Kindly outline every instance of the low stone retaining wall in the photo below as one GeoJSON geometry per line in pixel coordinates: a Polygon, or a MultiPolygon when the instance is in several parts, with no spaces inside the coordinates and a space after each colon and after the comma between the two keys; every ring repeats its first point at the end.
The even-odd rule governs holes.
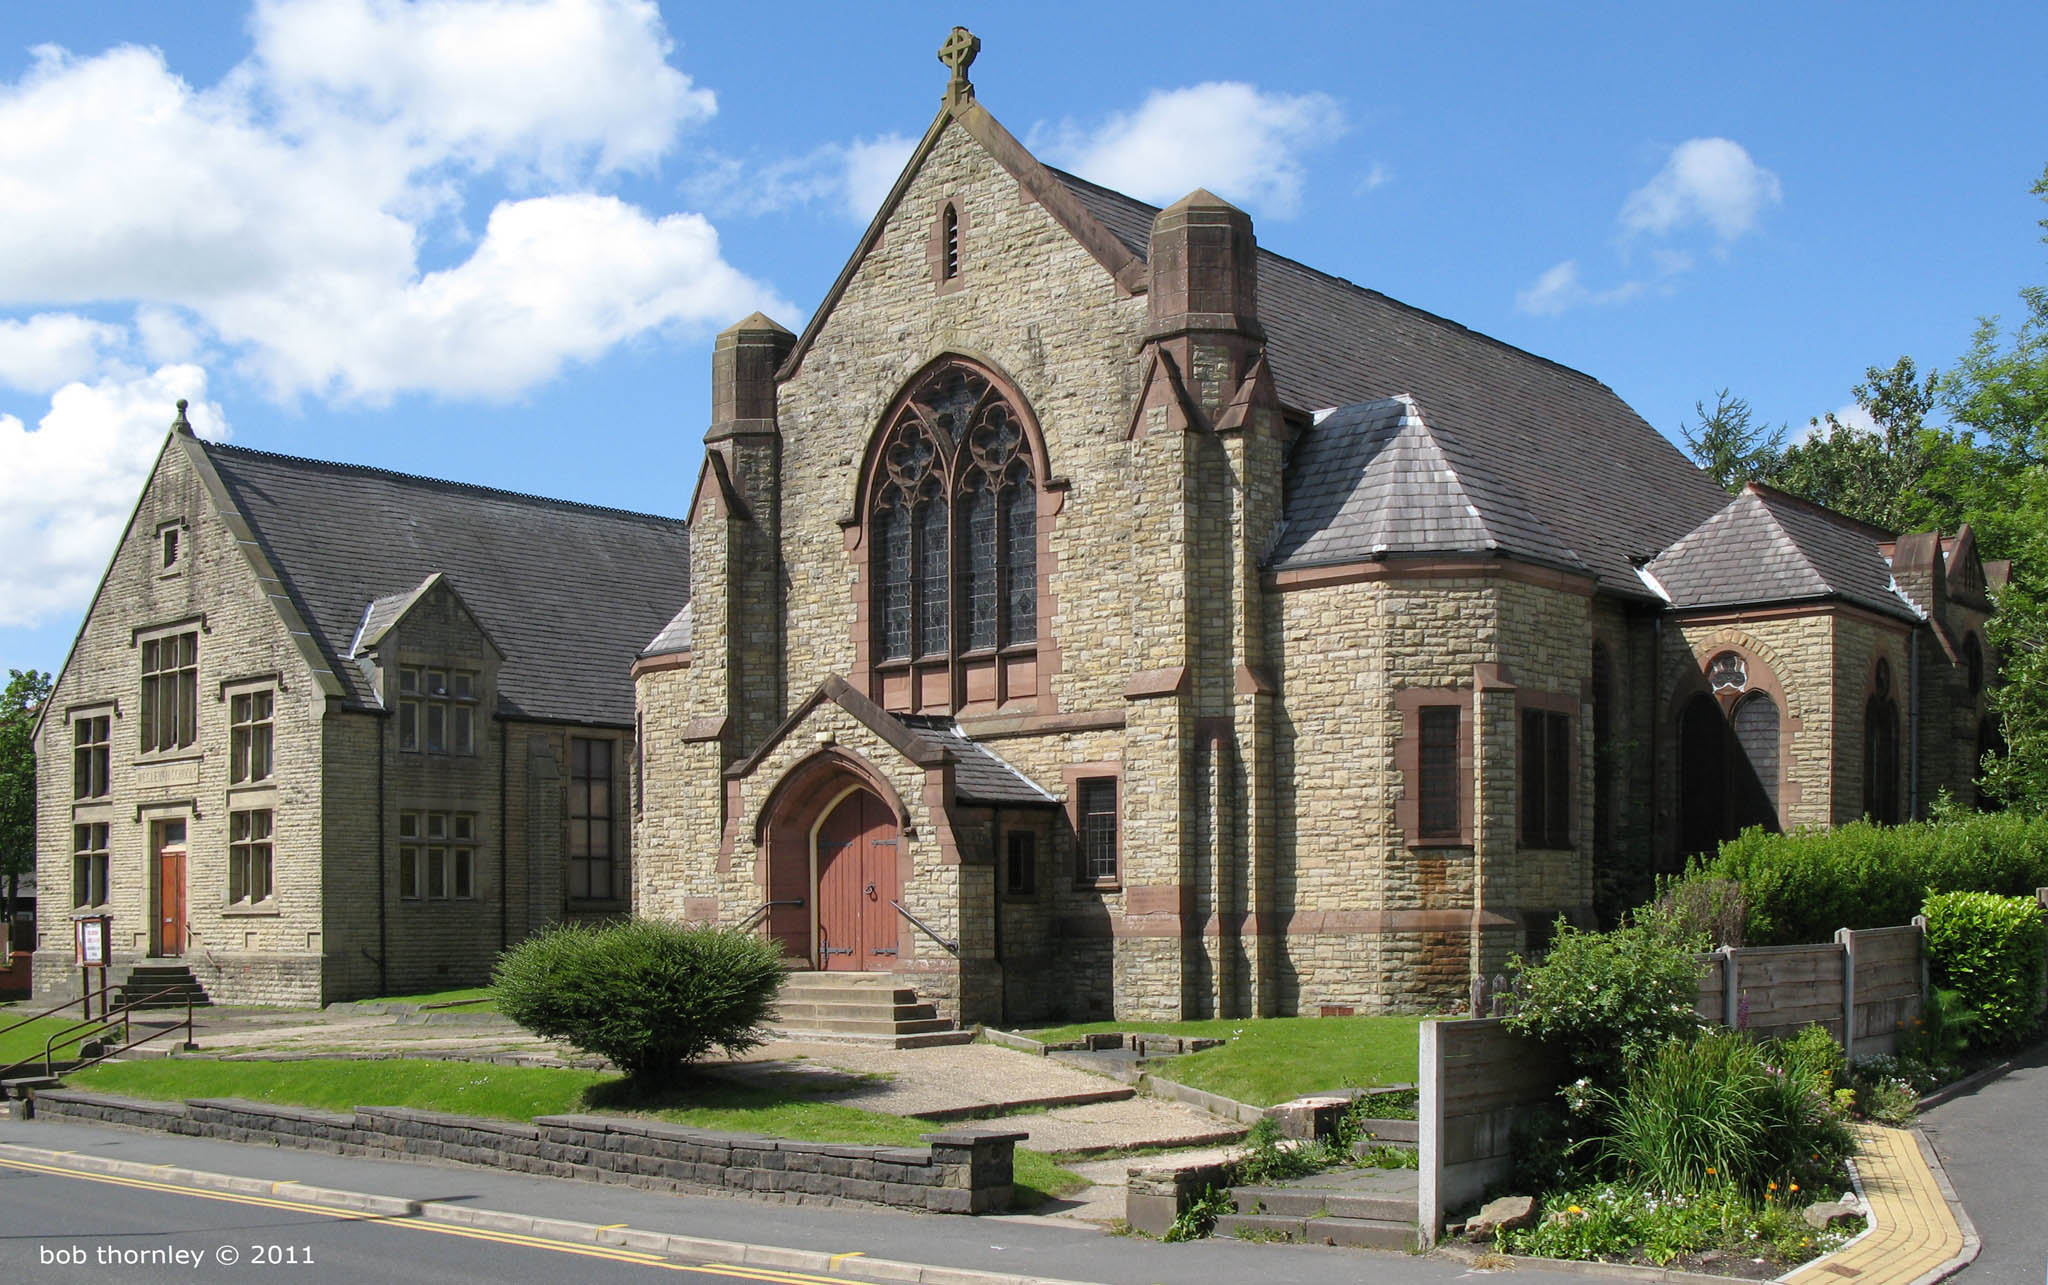
{"type": "Polygon", "coordinates": [[[230,1099],[160,1102],[59,1089],[35,1095],[37,1117],[88,1121],[240,1142],[254,1142],[347,1154],[430,1160],[671,1191],[740,1191],[784,1197],[848,1200],[948,1213],[979,1213],[1006,1209],[1011,1199],[1014,1145],[1027,1134],[983,1129],[948,1130],[925,1135],[926,1148],[833,1144],[714,1132],[630,1117],[567,1115],[538,1117],[528,1124],[393,1108],[361,1107],[348,1114],[230,1099]]]}

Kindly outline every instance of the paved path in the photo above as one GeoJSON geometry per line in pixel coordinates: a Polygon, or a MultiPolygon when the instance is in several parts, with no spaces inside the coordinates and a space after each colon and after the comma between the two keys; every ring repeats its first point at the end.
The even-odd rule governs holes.
{"type": "Polygon", "coordinates": [[[2018,1056],[2010,1072],[1927,1111],[1921,1121],[1983,1243],[1979,1258],[1960,1279],[1963,1285],[1979,1282],[2022,1282],[2033,1285],[2048,1277],[2048,1124],[2048,1041],[2018,1056]]]}
{"type": "Polygon", "coordinates": [[[1837,1285],[1847,1279],[1862,1285],[1909,1285],[1962,1254],[1965,1238],[1933,1173],[1923,1159],[1913,1130],[1866,1126],[1858,1129],[1859,1148],[1856,1165],[1862,1191],[1870,1208],[1871,1229],[1842,1250],[1787,1277],[1788,1285],[1837,1285]]]}

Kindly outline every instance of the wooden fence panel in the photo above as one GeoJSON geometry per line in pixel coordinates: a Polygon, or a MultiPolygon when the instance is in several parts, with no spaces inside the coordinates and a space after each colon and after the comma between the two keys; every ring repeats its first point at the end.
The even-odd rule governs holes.
{"type": "Polygon", "coordinates": [[[1466,1205],[1511,1174],[1513,1132],[1516,1119],[1532,1108],[1550,1103],[1563,1080],[1563,1069],[1553,1056],[1535,1041],[1508,1032],[1499,1018],[1427,1021],[1422,1024],[1419,1075],[1419,1156],[1418,1223],[1431,1244],[1441,1233],[1445,1211],[1466,1205]]]}

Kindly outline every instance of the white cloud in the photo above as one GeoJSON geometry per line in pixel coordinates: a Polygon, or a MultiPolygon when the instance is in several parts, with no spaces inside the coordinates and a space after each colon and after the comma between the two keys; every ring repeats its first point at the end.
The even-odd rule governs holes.
{"type": "Polygon", "coordinates": [[[230,433],[220,406],[205,400],[207,376],[199,366],[164,366],[151,373],[69,383],[57,390],[35,429],[28,429],[19,417],[0,412],[0,417],[0,545],[9,551],[0,574],[0,627],[34,626],[49,614],[76,610],[90,596],[153,462],[179,398],[191,400],[189,419],[198,435],[217,441],[230,433]]]}
{"type": "Polygon", "coordinates": [[[716,231],[702,216],[678,214],[656,219],[615,198],[583,194],[542,197],[499,204],[468,261],[395,289],[355,290],[346,278],[320,283],[335,290],[320,306],[308,308],[301,299],[255,295],[215,309],[216,324],[231,340],[273,336],[261,349],[260,372],[278,388],[332,387],[345,395],[375,400],[423,386],[451,395],[489,397],[551,379],[566,361],[594,359],[619,342],[669,324],[716,325],[761,306],[790,316],[794,310],[722,260],[716,231]]]}
{"type": "Polygon", "coordinates": [[[1743,146],[1724,138],[1695,138],[1675,146],[1662,169],[1650,181],[1627,196],[1619,216],[1624,232],[1663,235],[1696,222],[1706,224],[1722,242],[1732,241],[1752,229],[1764,208],[1782,200],[1781,184],[1775,174],[1757,164],[1743,146]]]}
{"type": "Polygon", "coordinates": [[[118,327],[73,314],[43,313],[20,321],[0,319],[0,384],[33,393],[48,393],[71,381],[89,376],[101,369],[109,349],[119,349],[125,342],[125,333],[118,327]]]}
{"type": "Polygon", "coordinates": [[[1640,280],[1632,280],[1608,289],[1596,291],[1586,286],[1581,279],[1579,264],[1576,260],[1566,260],[1555,265],[1540,275],[1534,283],[1517,294],[1516,304],[1519,311],[1537,316],[1555,316],[1578,306],[1620,303],[1639,295],[1649,284],[1640,280]]]}
{"type": "Polygon", "coordinates": [[[1298,209],[1305,177],[1299,154],[1340,136],[1346,125],[1336,99],[1318,92],[1295,95],[1268,93],[1242,82],[1211,82],[1184,88],[1151,92],[1135,112],[1117,114],[1090,131],[1068,122],[1052,130],[1033,130],[1032,144],[1055,161],[1091,180],[1163,205],[1201,186],[1235,202],[1256,206],[1271,216],[1287,218],[1298,209]]]}
{"type": "Polygon", "coordinates": [[[1375,162],[1354,186],[1355,194],[1364,195],[1377,190],[1393,180],[1393,175],[1390,169],[1382,163],[1375,162]]]}
{"type": "Polygon", "coordinates": [[[733,157],[712,157],[684,185],[689,197],[717,214],[756,216],[816,203],[832,204],[852,222],[864,225],[874,217],[915,148],[917,140],[893,133],[874,138],[824,144],[803,155],[763,164],[752,164],[733,157]]]}
{"type": "Polygon", "coordinates": [[[647,168],[671,148],[677,127],[711,117],[716,99],[666,62],[671,46],[654,0],[317,0],[260,0],[252,20],[259,74],[291,125],[318,133],[339,115],[394,133],[430,156],[457,156],[480,165],[512,163],[564,180],[589,156],[601,171],[647,168]]]}
{"type": "MultiPolygon", "coordinates": [[[[719,323],[758,307],[788,307],[719,258],[715,232],[694,216],[659,218],[626,208],[501,202],[489,217],[501,240],[553,212],[567,227],[621,233],[578,248],[573,279],[558,248],[527,245],[523,258],[468,240],[469,261],[437,273],[422,267],[419,248],[493,176],[574,189],[615,169],[650,166],[715,103],[664,60],[670,46],[657,10],[646,0],[427,0],[267,0],[251,19],[256,51],[212,89],[190,87],[153,51],[126,46],[86,59],[46,46],[22,79],[0,90],[0,306],[133,304],[143,351],[154,360],[185,359],[220,344],[219,359],[260,374],[281,400],[306,395],[383,397],[405,391],[509,398],[645,329],[675,323],[719,323]],[[401,349],[452,354],[463,345],[477,350],[460,360],[412,361],[401,349]],[[557,325],[536,325],[535,307],[558,309],[557,325]],[[501,290],[496,301],[464,287],[501,290]]],[[[574,190],[533,195],[543,202],[588,195],[574,190]]]]}
{"type": "Polygon", "coordinates": [[[1792,444],[1804,444],[1817,438],[1826,437],[1835,425],[1863,434],[1877,435],[1881,433],[1880,426],[1860,403],[1851,402],[1837,408],[1823,417],[1815,417],[1791,435],[1792,444]]]}
{"type": "Polygon", "coordinates": [[[857,140],[845,148],[845,205],[847,213],[857,221],[865,223],[872,219],[889,193],[916,146],[916,140],[898,134],[889,134],[873,140],[857,140]]]}

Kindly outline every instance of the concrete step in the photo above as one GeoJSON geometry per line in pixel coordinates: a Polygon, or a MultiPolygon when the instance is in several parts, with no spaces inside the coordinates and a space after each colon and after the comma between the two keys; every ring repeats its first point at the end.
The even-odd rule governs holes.
{"type": "Polygon", "coordinates": [[[838,1032],[860,1034],[889,1034],[908,1035],[951,1030],[954,1024],[943,1019],[933,1018],[901,1020],[885,1017],[848,1016],[837,1011],[800,1018],[786,1023],[779,1021],[774,1024],[778,1029],[802,1029],[821,1032],[838,1032]]]}
{"type": "Polygon", "coordinates": [[[1331,1217],[1347,1219],[1414,1223],[1416,1213],[1416,1197],[1349,1193],[1326,1188],[1241,1186],[1232,1189],[1232,1197],[1240,1215],[1264,1215],[1300,1219],[1331,1217]]]}
{"type": "Polygon", "coordinates": [[[1412,1147],[1418,1140],[1418,1121],[1411,1119],[1381,1118],[1369,1118],[1358,1122],[1371,1137],[1368,1144],[1405,1145],[1412,1147]]]}
{"type": "Polygon", "coordinates": [[[857,1045],[901,1049],[911,1049],[968,1044],[974,1042],[977,1033],[972,1030],[940,1030],[924,1033],[899,1034],[887,1033],[866,1033],[774,1027],[778,1036],[789,1040],[857,1045]]]}
{"type": "Polygon", "coordinates": [[[1274,1215],[1227,1214],[1218,1218],[1214,1232],[1215,1237],[1281,1240],[1303,1243],[1417,1252],[1422,1248],[1413,1218],[1415,1211],[1412,1205],[1407,1211],[1409,1222],[1399,1222],[1342,1217],[1292,1218],[1274,1215]]]}
{"type": "Polygon", "coordinates": [[[937,1015],[934,1005],[923,1003],[860,1002],[819,999],[788,1000],[777,1001],[773,1016],[775,1022],[789,1024],[812,1018],[833,1017],[888,1021],[911,1021],[934,1020],[937,1015]]]}

